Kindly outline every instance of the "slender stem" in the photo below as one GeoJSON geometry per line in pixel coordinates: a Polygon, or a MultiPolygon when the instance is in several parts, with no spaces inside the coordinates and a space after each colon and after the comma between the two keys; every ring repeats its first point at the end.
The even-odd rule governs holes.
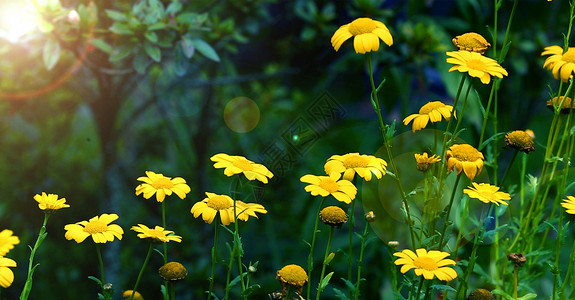
{"type": "MultiPolygon", "coordinates": [[[[162,219],[162,225],[164,229],[167,228],[166,225],[166,208],[165,201],[163,201],[162,203],[161,201],[162,219]]],[[[167,243],[164,243],[163,248],[164,259],[164,263],[165,265],[168,261],[167,254],[167,243]]]]}
{"type": "Polygon", "coordinates": [[[443,227],[442,232],[439,243],[439,250],[441,251],[449,239],[445,239],[447,228],[449,224],[449,218],[452,207],[457,189],[457,187],[463,173],[459,173],[461,174],[458,174],[451,194],[451,198],[449,204],[448,203],[447,213],[446,213],[443,227]]]}
{"type": "Polygon", "coordinates": [[[518,267],[516,266],[514,266],[514,286],[513,290],[514,298],[516,300],[518,299],[518,267]]]}
{"type": "Polygon", "coordinates": [[[356,300],[359,298],[360,292],[361,275],[363,259],[364,251],[367,245],[366,241],[369,231],[368,233],[369,222],[366,221],[362,237],[361,238],[361,244],[359,257],[358,264],[357,275],[357,279],[355,287],[355,292],[354,299],[356,300]]]}
{"type": "Polygon", "coordinates": [[[23,300],[27,300],[32,287],[33,278],[33,274],[37,266],[38,265],[34,266],[34,260],[35,254],[38,249],[45,238],[47,234],[46,231],[46,227],[50,214],[45,212],[43,224],[39,232],[39,234],[34,246],[31,251],[30,257],[29,258],[28,273],[26,282],[19,299],[23,300]]]}
{"type": "Polygon", "coordinates": [[[314,249],[318,230],[319,218],[319,213],[325,201],[325,198],[322,198],[321,202],[317,210],[313,233],[312,236],[312,240],[310,248],[310,252],[308,258],[308,265],[307,272],[309,279],[310,277],[307,290],[306,299],[310,299],[311,291],[311,282],[313,267],[314,249]]]}
{"type": "Polygon", "coordinates": [[[129,299],[129,300],[133,300],[133,298],[137,289],[144,270],[147,265],[153,249],[153,245],[154,244],[150,243],[148,251],[146,257],[138,275],[136,282],[132,291],[132,293],[129,299]]]}
{"type": "Polygon", "coordinates": [[[212,248],[211,257],[212,262],[211,263],[211,268],[210,285],[208,295],[208,300],[210,300],[212,296],[214,283],[215,279],[214,280],[215,272],[215,268],[217,257],[217,245],[218,235],[219,219],[215,217],[215,221],[214,226],[215,224],[214,233],[214,243],[212,248]]]}
{"type": "Polygon", "coordinates": [[[104,266],[102,257],[101,253],[100,244],[95,242],[97,254],[100,269],[101,277],[102,278],[100,278],[102,286],[106,284],[104,272],[104,266]]]}
{"type": "Polygon", "coordinates": [[[424,277],[422,276],[424,275],[420,276],[420,281],[417,291],[416,297],[414,299],[418,300],[422,289],[423,287],[424,277]]]}
{"type": "Polygon", "coordinates": [[[316,295],[316,300],[319,300],[321,292],[323,291],[322,282],[324,278],[327,264],[327,259],[329,255],[331,250],[331,246],[333,238],[334,232],[334,226],[330,226],[330,230],[329,237],[324,256],[321,274],[320,279],[320,284],[318,287],[318,291],[316,295]]]}
{"type": "MultiPolygon", "coordinates": [[[[349,239],[348,244],[349,242],[348,259],[348,271],[347,278],[348,282],[352,282],[353,260],[353,242],[354,224],[354,220],[355,204],[357,200],[353,200],[350,207],[348,224],[349,226],[349,239]]],[[[353,295],[353,291],[350,291],[350,297],[351,299],[353,295]]],[[[355,177],[354,180],[356,179],[355,177]]]]}

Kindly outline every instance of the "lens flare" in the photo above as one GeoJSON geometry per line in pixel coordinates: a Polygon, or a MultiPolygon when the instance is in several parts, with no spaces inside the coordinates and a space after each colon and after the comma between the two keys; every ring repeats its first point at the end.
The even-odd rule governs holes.
{"type": "Polygon", "coordinates": [[[4,38],[13,43],[16,43],[21,37],[35,29],[37,27],[34,15],[30,12],[33,7],[23,1],[12,0],[14,1],[4,1],[0,2],[0,37],[4,38]]]}

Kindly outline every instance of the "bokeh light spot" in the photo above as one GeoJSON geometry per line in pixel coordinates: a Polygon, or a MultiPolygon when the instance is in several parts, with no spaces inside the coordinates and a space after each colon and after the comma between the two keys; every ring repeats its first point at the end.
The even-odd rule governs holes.
{"type": "Polygon", "coordinates": [[[260,118],[260,111],[258,105],[252,100],[246,97],[239,97],[231,100],[227,103],[224,109],[224,120],[227,126],[233,131],[239,133],[246,133],[251,131],[258,125],[260,118]]]}
{"type": "Polygon", "coordinates": [[[0,37],[3,37],[13,43],[17,42],[19,38],[35,29],[37,25],[33,15],[30,11],[31,7],[24,1],[12,0],[10,1],[0,1],[0,37]]]}

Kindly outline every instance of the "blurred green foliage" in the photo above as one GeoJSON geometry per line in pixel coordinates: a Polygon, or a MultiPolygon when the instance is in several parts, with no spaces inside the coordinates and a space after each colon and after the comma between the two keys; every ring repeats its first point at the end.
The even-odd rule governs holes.
{"type": "MultiPolygon", "coordinates": [[[[131,289],[148,247],[127,229],[134,224],[160,225],[158,203],[134,196],[135,180],[147,170],[185,178],[193,189],[186,200],[168,199],[168,228],[183,236],[182,245],[169,245],[172,257],[187,266],[190,273],[185,284],[177,285],[180,299],[199,299],[207,289],[213,228],[192,217],[189,211],[194,202],[202,200],[205,192],[228,193],[232,180],[211,167],[210,156],[222,152],[262,162],[272,141],[284,142],[291,125],[326,91],[344,109],[345,117],[332,122],[302,153],[290,153],[289,163],[269,166],[277,179],[265,186],[244,186],[246,198],[254,188],[263,196],[259,200],[270,212],[241,226],[246,263],[260,261],[252,280],[262,286],[253,299],[262,299],[279,288],[274,272],[287,263],[305,263],[317,199],[309,198],[298,179],[304,174],[323,174],[323,162],[331,155],[351,152],[376,153],[381,144],[376,117],[370,106],[364,57],[354,53],[349,41],[336,53],[328,42],[336,28],[365,15],[385,22],[394,36],[394,46],[382,48],[375,56],[376,76],[387,79],[381,97],[387,122],[401,120],[429,100],[451,101],[460,75],[447,72],[445,51],[452,51],[451,37],[473,30],[489,38],[493,29],[493,3],[489,1],[451,0],[404,1],[383,0],[325,1],[276,1],[272,0],[192,1],[179,0],[102,1],[38,0],[39,29],[13,42],[0,36],[0,113],[0,191],[0,229],[11,228],[23,241],[9,255],[19,263],[14,284],[1,295],[8,299],[15,299],[24,283],[27,258],[43,216],[31,197],[44,191],[65,197],[72,206],[51,218],[47,237],[36,258],[41,264],[36,273],[31,299],[89,299],[96,296],[96,285],[86,277],[98,274],[94,246],[87,242],[78,245],[64,239],[64,225],[93,217],[100,212],[117,213],[126,232],[123,240],[107,246],[107,262],[116,290],[131,289]],[[258,127],[249,133],[236,133],[226,126],[222,117],[226,102],[237,97],[247,97],[257,102],[261,115],[258,127]],[[77,12],[79,20],[69,17],[71,10],[77,12]]],[[[499,126],[501,131],[531,128],[538,137],[546,132],[549,119],[544,107],[549,91],[550,73],[543,70],[539,54],[545,46],[562,43],[562,28],[567,28],[566,1],[521,1],[511,32],[511,44],[504,67],[511,73],[500,88],[499,126]]],[[[366,283],[362,285],[364,299],[377,299],[390,294],[389,280],[391,264],[377,239],[368,246],[364,261],[366,283]]],[[[153,257],[140,287],[145,299],[158,299],[160,282],[155,271],[160,265],[160,257],[153,257]]],[[[463,139],[477,139],[482,117],[476,106],[476,118],[470,118],[463,139]]],[[[339,250],[330,266],[338,273],[344,274],[345,254],[339,250]]],[[[324,295],[332,300],[334,287],[345,291],[345,284],[334,276],[324,295]]],[[[333,250],[344,244],[347,236],[344,232],[336,234],[333,250]]],[[[404,239],[390,221],[389,239],[404,239]]],[[[478,85],[475,90],[480,99],[486,99],[487,89],[478,85]]],[[[503,10],[509,12],[512,2],[502,0],[503,10]]],[[[411,130],[398,123],[398,134],[411,130]]],[[[506,24],[506,15],[499,16],[499,24],[506,24]]]]}

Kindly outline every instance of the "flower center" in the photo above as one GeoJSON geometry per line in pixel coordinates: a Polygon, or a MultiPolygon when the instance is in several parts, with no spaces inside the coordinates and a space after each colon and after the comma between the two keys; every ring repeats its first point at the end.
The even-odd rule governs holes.
{"type": "Polygon", "coordinates": [[[467,62],[467,67],[470,69],[482,71],[484,71],[485,67],[485,63],[478,59],[473,59],[467,62]]]}
{"type": "Polygon", "coordinates": [[[325,179],[323,179],[319,184],[319,186],[330,193],[330,194],[333,193],[337,192],[339,188],[339,185],[333,180],[329,178],[325,179]]]}
{"type": "Polygon", "coordinates": [[[417,268],[423,269],[429,271],[434,271],[438,269],[437,263],[432,258],[424,256],[425,257],[419,257],[414,260],[413,263],[417,268]]]}
{"type": "Polygon", "coordinates": [[[151,230],[150,230],[148,234],[151,236],[156,237],[165,237],[165,234],[163,233],[164,232],[159,230],[153,229],[151,230]]]}
{"type": "Polygon", "coordinates": [[[473,33],[467,33],[460,36],[459,37],[457,41],[458,41],[459,45],[469,49],[478,49],[488,47],[491,45],[480,35],[472,32],[473,33]]]}
{"type": "Polygon", "coordinates": [[[302,286],[308,281],[308,277],[304,269],[296,265],[287,265],[277,272],[283,281],[291,285],[302,286]]]}
{"type": "Polygon", "coordinates": [[[217,195],[212,197],[208,199],[207,203],[207,206],[215,210],[223,210],[232,207],[229,200],[225,197],[217,195]]]}
{"type": "Polygon", "coordinates": [[[570,47],[567,52],[563,54],[562,59],[564,61],[571,63],[575,63],[575,48],[570,47]]]}
{"type": "Polygon", "coordinates": [[[356,155],[352,156],[350,156],[345,159],[343,163],[343,164],[346,169],[359,168],[363,168],[367,167],[368,163],[368,161],[360,156],[356,155]]]}
{"type": "Polygon", "coordinates": [[[372,19],[368,18],[358,18],[350,23],[348,29],[350,33],[354,36],[367,33],[370,33],[377,28],[376,24],[372,19]]]}
{"type": "Polygon", "coordinates": [[[236,160],[232,162],[231,161],[232,165],[245,171],[249,171],[253,170],[253,167],[251,162],[245,159],[239,159],[241,160],[236,160]]]}
{"type": "Polygon", "coordinates": [[[453,157],[454,157],[461,161],[466,161],[473,162],[479,159],[484,159],[481,155],[481,153],[471,146],[466,144],[462,145],[455,145],[451,147],[453,147],[452,152],[453,157]]]}
{"type": "Polygon", "coordinates": [[[174,187],[174,185],[170,179],[166,177],[161,177],[159,178],[154,180],[152,184],[152,186],[156,189],[164,189],[162,188],[170,189],[174,187]]]}
{"type": "Polygon", "coordinates": [[[442,102],[438,101],[432,101],[422,106],[419,111],[419,114],[428,114],[432,111],[443,106],[445,106],[442,102]]]}
{"type": "Polygon", "coordinates": [[[90,234],[93,234],[105,232],[107,229],[107,224],[103,222],[99,221],[92,221],[85,225],[84,231],[90,234]]]}

